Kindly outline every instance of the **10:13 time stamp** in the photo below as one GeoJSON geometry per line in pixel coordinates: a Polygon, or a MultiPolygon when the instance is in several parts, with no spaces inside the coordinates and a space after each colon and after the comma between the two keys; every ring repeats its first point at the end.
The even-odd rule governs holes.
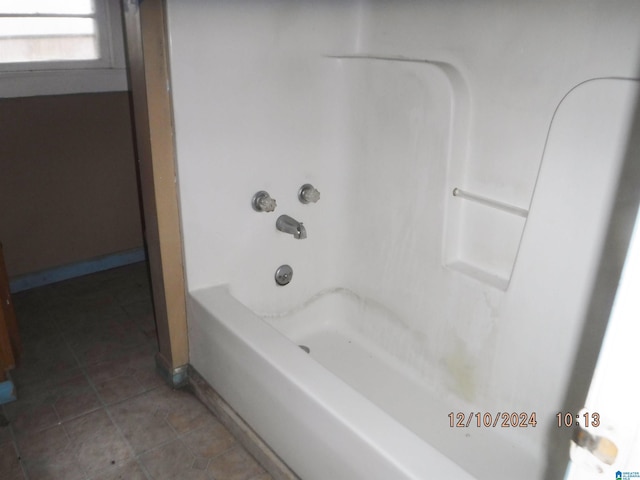
{"type": "Polygon", "coordinates": [[[560,412],[556,414],[558,428],[565,427],[571,427],[575,424],[576,426],[593,427],[598,427],[600,424],[600,414],[597,412],[584,412],[582,415],[578,414],[575,415],[569,412],[566,413],[560,412]]]}

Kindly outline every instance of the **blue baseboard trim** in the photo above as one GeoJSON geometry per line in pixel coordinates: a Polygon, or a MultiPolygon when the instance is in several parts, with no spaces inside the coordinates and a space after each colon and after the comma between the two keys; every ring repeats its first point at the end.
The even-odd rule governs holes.
{"type": "Polygon", "coordinates": [[[146,260],[146,254],[144,248],[130,250],[58,267],[34,273],[26,274],[15,278],[10,281],[10,291],[14,293],[81,276],[130,264],[140,262],[146,260]]]}
{"type": "Polygon", "coordinates": [[[8,403],[16,400],[16,395],[14,385],[11,380],[7,380],[0,383],[0,404],[8,403]]]}

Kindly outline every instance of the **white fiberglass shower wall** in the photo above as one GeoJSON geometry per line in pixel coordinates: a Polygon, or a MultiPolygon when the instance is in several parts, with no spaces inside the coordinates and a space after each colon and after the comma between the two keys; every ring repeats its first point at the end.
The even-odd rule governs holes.
{"type": "MultiPolygon", "coordinates": [[[[486,442],[488,430],[531,460],[520,478],[543,478],[550,434],[567,391],[625,150],[630,119],[636,104],[640,46],[640,3],[633,1],[344,1],[168,1],[168,24],[181,210],[188,289],[192,292],[222,284],[243,304],[264,318],[277,318],[331,292],[355,298],[356,328],[428,388],[437,407],[415,405],[421,398],[400,388],[371,400],[381,407],[414,416],[399,420],[479,478],[499,478],[499,459],[512,453],[501,449],[485,468],[454,455],[461,442],[486,442]],[[536,414],[536,427],[459,429],[449,427],[448,412],[536,414]],[[304,223],[308,238],[299,240],[275,229],[275,221],[283,213],[304,223]],[[251,196],[264,189],[278,202],[275,213],[258,213],[251,208],[251,196]],[[297,200],[298,188],[309,182],[321,192],[320,202],[306,205],[297,200]],[[275,284],[273,271],[283,263],[293,266],[293,280],[285,288],[275,284]]],[[[358,371],[344,381],[366,392],[378,373],[358,371]]]]}

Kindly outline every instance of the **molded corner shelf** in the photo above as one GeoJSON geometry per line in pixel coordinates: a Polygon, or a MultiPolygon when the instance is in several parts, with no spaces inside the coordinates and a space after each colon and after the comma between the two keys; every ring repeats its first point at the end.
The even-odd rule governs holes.
{"type": "Polygon", "coordinates": [[[501,290],[507,290],[529,210],[455,187],[449,201],[449,216],[445,252],[445,265],[450,269],[466,275],[501,290]]]}

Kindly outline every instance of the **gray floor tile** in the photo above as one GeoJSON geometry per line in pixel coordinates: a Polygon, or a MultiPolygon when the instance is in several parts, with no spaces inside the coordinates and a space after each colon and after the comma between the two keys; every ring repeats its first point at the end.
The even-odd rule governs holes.
{"type": "Polygon", "coordinates": [[[155,359],[157,340],[146,265],[141,263],[62,282],[15,294],[13,298],[25,351],[20,366],[13,372],[18,394],[18,401],[0,406],[0,410],[10,422],[8,426],[0,428],[0,479],[5,480],[117,480],[154,480],[165,479],[188,480],[267,480],[271,479],[204,406],[190,392],[170,389],[156,372],[155,359]]]}

